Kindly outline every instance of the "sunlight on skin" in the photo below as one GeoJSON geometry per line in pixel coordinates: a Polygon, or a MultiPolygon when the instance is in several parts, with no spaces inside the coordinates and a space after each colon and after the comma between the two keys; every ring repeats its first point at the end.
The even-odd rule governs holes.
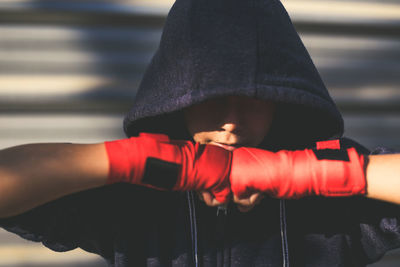
{"type": "MultiPolygon", "coordinates": [[[[242,96],[226,96],[207,100],[199,104],[191,106],[184,111],[186,124],[188,129],[194,140],[199,143],[217,145],[231,151],[238,147],[244,146],[251,147],[255,147],[259,145],[270,130],[275,110],[275,104],[270,101],[263,100],[242,96]]],[[[239,199],[233,195],[233,201],[237,204],[240,211],[246,212],[252,209],[264,197],[259,193],[254,193],[247,198],[239,199]]],[[[218,206],[221,204],[208,192],[200,192],[199,196],[208,206],[218,206]]]]}

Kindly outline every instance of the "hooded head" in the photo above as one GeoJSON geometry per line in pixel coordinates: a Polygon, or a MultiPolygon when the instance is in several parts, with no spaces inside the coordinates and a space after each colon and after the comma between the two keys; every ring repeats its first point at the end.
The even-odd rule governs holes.
{"type": "Polygon", "coordinates": [[[343,131],[343,121],[341,116],[325,87],[310,57],[293,26],[291,20],[279,0],[245,1],[241,0],[177,0],[168,15],[159,47],[144,75],[133,105],[124,122],[124,128],[127,135],[132,136],[140,132],[156,132],[167,133],[173,138],[190,138],[182,111],[194,105],[215,99],[223,99],[229,96],[235,96],[275,103],[274,113],[272,125],[260,146],[284,148],[304,146],[318,140],[341,136],[343,131]]]}

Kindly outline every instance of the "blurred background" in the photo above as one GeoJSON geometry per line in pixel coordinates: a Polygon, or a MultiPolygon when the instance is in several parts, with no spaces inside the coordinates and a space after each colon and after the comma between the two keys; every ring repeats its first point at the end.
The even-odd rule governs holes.
{"type": "MultiPolygon", "coordinates": [[[[157,47],[166,15],[173,2],[169,0],[9,0],[0,0],[0,148],[30,142],[98,142],[124,137],[122,130],[122,118],[129,108],[144,70],[157,47]]],[[[326,84],[344,116],[347,136],[355,139],[371,149],[377,146],[386,146],[400,149],[400,0],[282,0],[285,5],[326,84]]],[[[54,253],[39,244],[26,241],[0,230],[0,267],[57,266],[105,266],[104,261],[96,256],[77,250],[65,253],[54,253]]],[[[389,253],[381,262],[370,266],[379,267],[400,266],[400,252],[389,253]]]]}

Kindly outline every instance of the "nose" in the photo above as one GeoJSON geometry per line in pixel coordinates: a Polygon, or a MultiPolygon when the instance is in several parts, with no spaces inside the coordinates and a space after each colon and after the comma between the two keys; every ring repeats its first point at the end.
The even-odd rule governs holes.
{"type": "Polygon", "coordinates": [[[240,106],[238,102],[238,97],[232,96],[228,96],[224,102],[223,110],[221,116],[221,128],[225,131],[232,132],[237,131],[240,123],[240,106]]]}
{"type": "Polygon", "coordinates": [[[222,129],[225,131],[230,132],[232,132],[236,131],[237,127],[237,124],[233,123],[224,123],[221,128],[222,129]]]}

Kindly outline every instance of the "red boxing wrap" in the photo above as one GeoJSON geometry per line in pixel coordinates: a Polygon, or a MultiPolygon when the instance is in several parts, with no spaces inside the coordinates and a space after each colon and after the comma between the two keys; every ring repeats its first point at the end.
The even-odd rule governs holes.
{"type": "Polygon", "coordinates": [[[211,192],[219,202],[224,203],[228,200],[230,194],[229,181],[229,176],[232,153],[222,148],[216,146],[195,144],[189,141],[174,141],[169,140],[168,136],[159,134],[140,134],[139,137],[135,137],[109,142],[105,142],[106,149],[109,161],[109,171],[108,184],[120,182],[124,182],[141,185],[161,190],[173,190],[180,191],[197,190],[199,191],[206,190],[211,192]]]}
{"type": "Polygon", "coordinates": [[[308,149],[300,151],[289,151],[283,150],[276,153],[264,150],[253,148],[241,148],[234,150],[230,179],[232,192],[240,198],[249,196],[252,192],[264,192],[273,197],[280,198],[298,198],[309,195],[315,195],[331,197],[342,196],[362,195],[366,193],[366,183],[364,169],[364,156],[358,153],[355,148],[341,149],[339,140],[318,142],[316,150],[308,149]]]}

